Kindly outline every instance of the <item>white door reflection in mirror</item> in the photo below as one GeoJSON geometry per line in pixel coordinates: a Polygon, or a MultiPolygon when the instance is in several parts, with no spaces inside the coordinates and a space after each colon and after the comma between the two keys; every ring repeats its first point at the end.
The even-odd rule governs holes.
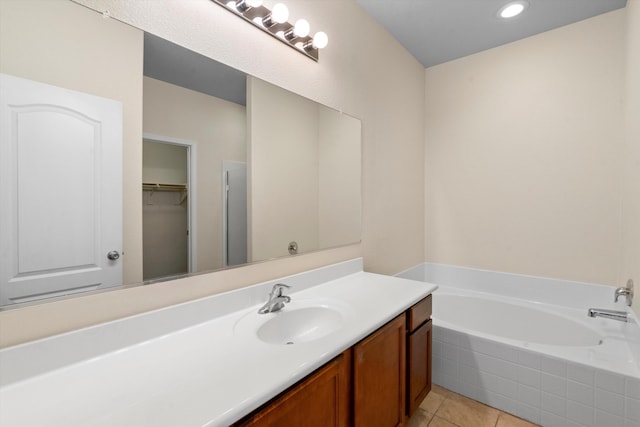
{"type": "Polygon", "coordinates": [[[116,101],[7,75],[0,74],[0,232],[0,304],[4,305],[108,287],[122,284],[122,104],[116,101]]]}
{"type": "Polygon", "coordinates": [[[247,170],[246,162],[237,162],[224,160],[222,168],[223,170],[223,228],[223,256],[225,266],[230,266],[243,264],[247,262],[247,170]]]}

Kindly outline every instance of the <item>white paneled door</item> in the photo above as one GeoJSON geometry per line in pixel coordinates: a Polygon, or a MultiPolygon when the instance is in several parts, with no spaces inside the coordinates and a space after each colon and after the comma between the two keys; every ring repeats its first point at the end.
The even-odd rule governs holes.
{"type": "Polygon", "coordinates": [[[118,285],[122,283],[122,106],[120,102],[11,76],[0,73],[0,304],[5,305],[118,285]]]}

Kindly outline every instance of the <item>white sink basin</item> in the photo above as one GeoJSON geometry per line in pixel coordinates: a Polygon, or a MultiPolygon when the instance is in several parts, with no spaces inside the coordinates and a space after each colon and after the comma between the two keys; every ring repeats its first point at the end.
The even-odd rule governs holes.
{"type": "Polygon", "coordinates": [[[327,335],[340,327],[343,322],[343,317],[340,312],[330,308],[324,307],[306,307],[297,309],[289,310],[284,309],[277,313],[273,313],[276,315],[264,323],[258,328],[257,333],[258,338],[265,342],[273,344],[292,344],[312,341],[327,335]]]}
{"type": "Polygon", "coordinates": [[[236,335],[253,336],[268,344],[287,345],[311,342],[326,336],[337,330],[344,324],[350,313],[349,307],[336,302],[328,302],[324,300],[306,300],[298,301],[294,300],[276,313],[258,314],[255,309],[243,316],[236,324],[234,331],[236,335]]]}

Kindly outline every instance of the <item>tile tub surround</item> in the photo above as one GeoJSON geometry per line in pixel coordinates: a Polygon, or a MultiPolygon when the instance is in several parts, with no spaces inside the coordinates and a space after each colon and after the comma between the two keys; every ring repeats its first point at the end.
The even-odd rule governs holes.
{"type": "Polygon", "coordinates": [[[640,427],[640,379],[622,375],[498,343],[494,341],[433,325],[433,382],[452,391],[543,426],[640,427]]]}
{"type": "MultiPolygon", "coordinates": [[[[438,325],[438,320],[434,318],[433,343],[433,379],[434,383],[471,398],[544,426],[640,427],[640,377],[635,369],[631,375],[625,372],[616,372],[554,356],[547,351],[541,352],[506,343],[498,337],[494,338],[453,327],[438,325]]],[[[583,309],[586,314],[586,307],[624,309],[613,304],[613,287],[593,285],[439,265],[421,265],[414,269],[401,273],[402,277],[417,279],[428,277],[432,282],[441,285],[439,292],[454,288],[456,292],[467,291],[471,294],[503,292],[494,298],[504,300],[510,298],[531,301],[548,306],[561,302],[567,310],[583,309]]],[[[625,325],[625,335],[630,336],[628,347],[637,360],[638,356],[634,340],[637,336],[637,325],[625,325]]],[[[437,302],[437,291],[434,297],[434,307],[437,302]]]]}
{"type": "Polygon", "coordinates": [[[435,290],[436,286],[421,282],[362,272],[362,260],[358,259],[285,278],[69,333],[0,350],[0,423],[3,427],[42,425],[87,426],[140,425],[169,426],[226,426],[258,407],[321,366],[435,290]],[[290,294],[293,302],[308,300],[334,300],[349,307],[348,320],[335,332],[311,342],[285,346],[264,343],[251,333],[239,333],[238,324],[245,316],[254,315],[266,299],[272,285],[278,281],[293,285],[290,294]]]}

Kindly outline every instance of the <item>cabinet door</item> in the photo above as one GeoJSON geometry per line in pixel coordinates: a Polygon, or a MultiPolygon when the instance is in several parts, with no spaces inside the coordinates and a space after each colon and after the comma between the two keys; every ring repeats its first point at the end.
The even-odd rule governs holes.
{"type": "Polygon", "coordinates": [[[354,408],[354,425],[365,427],[375,426],[384,427],[402,426],[404,422],[405,406],[405,352],[406,340],[404,313],[353,347],[354,362],[353,366],[354,408]]]}
{"type": "Polygon", "coordinates": [[[407,391],[408,395],[407,400],[407,412],[409,416],[413,413],[427,395],[431,389],[431,372],[432,322],[428,321],[408,336],[408,351],[407,382],[407,391]]]}
{"type": "Polygon", "coordinates": [[[262,408],[252,415],[236,424],[236,426],[260,426],[283,427],[299,426],[312,427],[347,427],[349,423],[349,398],[350,386],[349,382],[350,352],[347,351],[262,408]]]}

